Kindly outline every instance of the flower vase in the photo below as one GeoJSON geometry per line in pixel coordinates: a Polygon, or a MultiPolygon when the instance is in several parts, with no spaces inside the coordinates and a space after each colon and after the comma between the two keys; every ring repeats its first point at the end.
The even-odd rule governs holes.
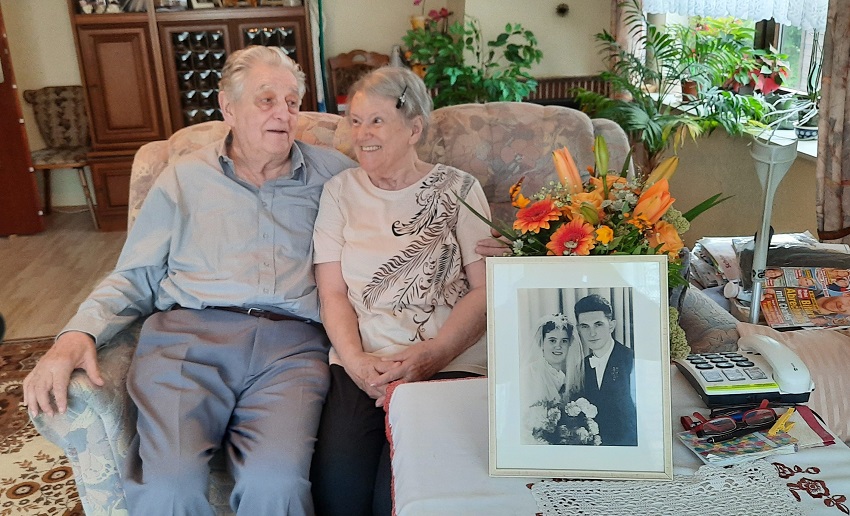
{"type": "Polygon", "coordinates": [[[427,18],[423,15],[411,15],[410,20],[411,28],[414,30],[425,30],[427,18]]]}

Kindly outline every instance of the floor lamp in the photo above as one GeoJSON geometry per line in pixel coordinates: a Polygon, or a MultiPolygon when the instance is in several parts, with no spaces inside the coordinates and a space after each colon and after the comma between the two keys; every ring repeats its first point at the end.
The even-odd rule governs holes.
{"type": "Polygon", "coordinates": [[[761,227],[755,237],[752,270],[752,279],[753,285],[750,312],[750,323],[758,324],[760,312],[760,302],[762,294],[768,250],[770,239],[770,223],[774,198],[777,188],[797,156],[797,140],[783,139],[792,143],[781,144],[777,142],[778,138],[771,141],[766,141],[754,138],[750,152],[755,161],[756,171],[763,190],[763,205],[761,227]]]}

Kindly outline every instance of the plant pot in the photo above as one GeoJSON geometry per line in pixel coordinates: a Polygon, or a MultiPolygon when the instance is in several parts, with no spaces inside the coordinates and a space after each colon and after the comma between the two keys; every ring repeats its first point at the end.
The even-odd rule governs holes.
{"type": "Polygon", "coordinates": [[[411,70],[418,76],[423,79],[427,72],[427,65],[419,63],[411,64],[411,70]]]}
{"type": "Polygon", "coordinates": [[[681,82],[682,102],[687,103],[694,101],[698,98],[699,94],[698,82],[691,80],[684,80],[681,82]]]}
{"type": "Polygon", "coordinates": [[[416,30],[425,30],[426,27],[427,17],[423,15],[412,15],[410,18],[411,29],[416,30]]]}
{"type": "Polygon", "coordinates": [[[807,125],[805,126],[795,125],[794,128],[798,140],[805,141],[816,140],[818,137],[818,126],[811,126],[807,125]]]}

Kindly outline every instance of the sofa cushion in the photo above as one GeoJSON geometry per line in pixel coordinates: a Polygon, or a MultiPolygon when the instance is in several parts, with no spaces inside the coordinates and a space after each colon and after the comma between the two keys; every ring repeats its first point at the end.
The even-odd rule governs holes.
{"type": "Polygon", "coordinates": [[[766,326],[740,322],[736,325],[741,336],[750,335],[766,335],[784,344],[797,354],[809,370],[815,385],[815,390],[811,395],[808,406],[823,418],[829,428],[835,432],[843,441],[850,441],[850,403],[847,398],[847,394],[850,390],[850,337],[842,331],[827,329],[790,331],[780,332],[766,326]]]}

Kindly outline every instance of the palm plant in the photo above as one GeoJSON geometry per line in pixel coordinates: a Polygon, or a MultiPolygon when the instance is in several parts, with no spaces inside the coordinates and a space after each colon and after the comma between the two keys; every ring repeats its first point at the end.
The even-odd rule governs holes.
{"type": "Polygon", "coordinates": [[[576,95],[584,111],[593,117],[608,118],[618,123],[628,134],[632,145],[635,167],[640,171],[654,170],[672,145],[675,149],[689,136],[694,139],[721,126],[728,134],[736,135],[744,133],[747,119],[761,119],[770,109],[760,97],[740,98],[730,92],[723,92],[715,83],[727,72],[733,59],[730,49],[733,45],[702,41],[700,51],[713,52],[718,55],[695,58],[683,58],[683,44],[675,33],[662,31],[647,21],[638,0],[623,0],[625,19],[629,34],[639,51],[630,51],[606,31],[596,35],[609,67],[600,76],[610,84],[614,93],[612,98],[585,90],[577,90],[576,95]],[[689,108],[674,107],[669,100],[683,79],[690,79],[697,76],[708,88],[689,108]]]}
{"type": "Polygon", "coordinates": [[[633,52],[623,46],[607,30],[596,35],[609,68],[601,74],[603,80],[610,84],[614,94],[612,98],[585,90],[578,90],[576,94],[583,110],[592,116],[611,119],[619,124],[629,136],[632,146],[635,166],[640,171],[648,171],[656,168],[671,145],[681,143],[688,134],[695,139],[708,128],[699,116],[676,110],[665,102],[665,97],[671,95],[685,77],[689,77],[687,66],[680,65],[680,49],[678,40],[674,35],[666,33],[648,23],[637,0],[624,1],[625,8],[625,19],[631,39],[635,41],[640,52],[633,52]]]}

